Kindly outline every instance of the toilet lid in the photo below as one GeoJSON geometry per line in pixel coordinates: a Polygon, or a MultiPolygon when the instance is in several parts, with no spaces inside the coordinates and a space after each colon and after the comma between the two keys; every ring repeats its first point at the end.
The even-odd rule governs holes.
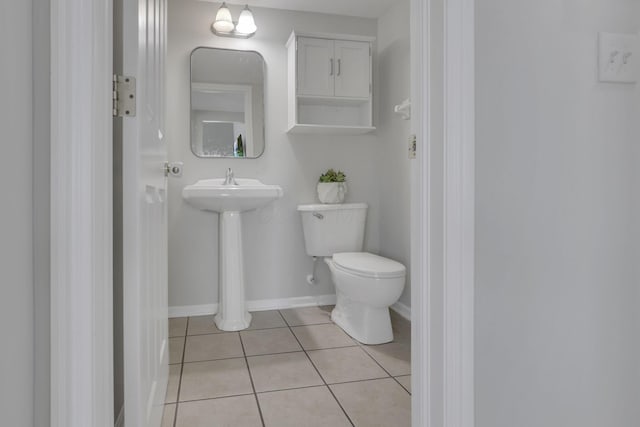
{"type": "Polygon", "coordinates": [[[337,253],[333,255],[333,261],[337,267],[347,272],[365,277],[380,278],[390,278],[405,277],[406,269],[404,265],[396,261],[369,253],[363,252],[356,253],[350,252],[348,253],[337,253]]]}

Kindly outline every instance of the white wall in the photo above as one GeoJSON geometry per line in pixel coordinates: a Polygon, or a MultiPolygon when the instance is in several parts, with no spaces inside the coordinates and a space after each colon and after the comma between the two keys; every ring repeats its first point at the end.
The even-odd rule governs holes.
{"type": "MultiPolygon", "coordinates": [[[[411,96],[410,83],[410,34],[409,17],[410,1],[400,0],[382,16],[378,20],[377,44],[378,48],[377,101],[377,120],[379,143],[377,165],[377,174],[380,197],[380,254],[398,260],[410,270],[410,175],[411,162],[408,157],[408,141],[410,133],[410,123],[394,113],[394,106],[400,103],[411,96]]],[[[400,302],[410,307],[411,303],[410,280],[407,274],[407,281],[400,302]]]]}
{"type": "MultiPolygon", "coordinates": [[[[376,20],[256,8],[252,8],[259,30],[254,38],[243,40],[215,37],[209,29],[219,5],[207,2],[175,0],[169,2],[169,19],[167,75],[167,132],[170,160],[184,162],[184,177],[169,181],[169,306],[182,306],[217,303],[218,220],[216,215],[196,210],[182,201],[180,192],[184,186],[203,178],[224,176],[226,168],[232,167],[238,177],[255,177],[266,183],[280,184],[284,190],[284,197],[261,211],[245,214],[243,222],[247,300],[256,300],[330,294],[335,293],[326,266],[319,263],[317,285],[309,286],[304,278],[311,272],[312,262],[305,252],[300,218],[296,210],[297,204],[316,202],[315,188],[318,176],[329,167],[343,170],[348,175],[349,191],[346,201],[363,201],[369,203],[366,249],[377,253],[379,246],[379,192],[375,185],[377,174],[379,144],[377,135],[347,136],[290,135],[285,133],[287,122],[287,68],[285,42],[294,28],[310,31],[376,36],[376,20]],[[192,154],[189,147],[189,56],[192,49],[202,46],[256,50],[264,56],[266,63],[265,111],[266,119],[266,150],[259,159],[199,159],[192,154]]],[[[235,17],[242,7],[230,6],[235,17]]]]}
{"type": "Polygon", "coordinates": [[[0,213],[0,267],[3,296],[0,300],[0,334],[4,340],[3,350],[0,355],[0,397],[0,412],[3,426],[31,426],[34,422],[34,312],[33,239],[32,225],[33,197],[32,160],[33,148],[32,115],[32,1],[27,1],[0,3],[0,81],[5,82],[3,94],[0,98],[0,122],[3,165],[0,169],[0,178],[4,184],[1,188],[2,209],[0,213]]]}
{"type": "Polygon", "coordinates": [[[638,250],[638,211],[632,211],[638,198],[638,105],[638,85],[598,84],[596,71],[597,31],[632,32],[639,31],[640,2],[628,0],[568,0],[564,1],[477,0],[477,74],[476,339],[476,426],[481,427],[637,426],[640,415],[640,355],[638,351],[638,250]]]}

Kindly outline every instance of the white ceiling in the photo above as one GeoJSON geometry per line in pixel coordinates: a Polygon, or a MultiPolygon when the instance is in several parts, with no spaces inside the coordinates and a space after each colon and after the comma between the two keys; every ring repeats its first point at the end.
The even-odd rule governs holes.
{"type": "MultiPolygon", "coordinates": [[[[324,13],[370,18],[379,18],[390,7],[400,0],[227,0],[227,4],[242,5],[249,4],[249,7],[259,7],[291,10],[324,13]]],[[[204,1],[221,2],[217,0],[206,0],[204,1]]]]}

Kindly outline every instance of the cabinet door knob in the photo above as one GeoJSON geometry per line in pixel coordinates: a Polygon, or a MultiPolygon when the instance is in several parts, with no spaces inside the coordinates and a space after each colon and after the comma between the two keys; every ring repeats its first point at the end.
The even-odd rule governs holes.
{"type": "Polygon", "coordinates": [[[334,65],[333,58],[331,58],[330,61],[330,75],[333,76],[334,72],[334,65]]]}
{"type": "Polygon", "coordinates": [[[338,59],[337,62],[337,76],[340,76],[341,74],[341,59],[338,59]]]}

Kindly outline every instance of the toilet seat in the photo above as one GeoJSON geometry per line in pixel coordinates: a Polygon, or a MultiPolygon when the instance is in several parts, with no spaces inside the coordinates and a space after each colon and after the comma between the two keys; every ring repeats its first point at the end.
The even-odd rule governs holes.
{"type": "Polygon", "coordinates": [[[387,279],[404,277],[406,273],[406,269],[404,265],[396,261],[373,254],[365,252],[347,252],[345,253],[335,253],[332,258],[335,266],[339,270],[362,277],[381,279],[387,279]]]}

